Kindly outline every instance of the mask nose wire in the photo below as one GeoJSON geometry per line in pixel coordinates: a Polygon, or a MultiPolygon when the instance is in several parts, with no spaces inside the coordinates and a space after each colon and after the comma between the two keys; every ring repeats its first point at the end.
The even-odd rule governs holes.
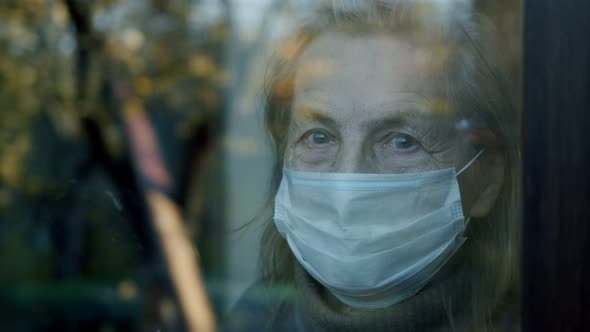
{"type": "Polygon", "coordinates": [[[455,174],[458,176],[461,174],[473,164],[481,155],[486,150],[484,149],[486,148],[482,149],[468,162],[455,174]]]}

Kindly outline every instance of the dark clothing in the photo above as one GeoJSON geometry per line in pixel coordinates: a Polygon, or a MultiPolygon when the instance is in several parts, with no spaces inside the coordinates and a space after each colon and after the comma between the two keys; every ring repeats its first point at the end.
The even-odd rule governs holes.
{"type": "MultiPolygon", "coordinates": [[[[466,270],[454,270],[441,275],[413,297],[387,308],[375,310],[354,309],[343,305],[336,307],[328,303],[322,293],[325,289],[314,280],[299,264],[295,263],[295,273],[292,285],[272,286],[262,280],[248,289],[236,305],[223,330],[228,332],[273,331],[399,331],[470,331],[474,329],[465,318],[469,306],[464,305],[468,300],[470,293],[468,278],[474,277],[466,270]]],[[[506,331],[518,331],[518,320],[510,318],[507,322],[496,322],[491,330],[506,331]]]]}
{"type": "MultiPolygon", "coordinates": [[[[413,297],[388,308],[375,310],[367,310],[355,309],[343,306],[337,308],[327,303],[321,294],[324,289],[296,263],[293,285],[272,286],[262,281],[249,288],[238,302],[225,326],[224,331],[362,331],[459,331],[472,330],[462,317],[466,317],[464,304],[469,293],[467,278],[472,277],[467,273],[457,271],[453,274],[445,274],[413,297]]],[[[517,330],[517,325],[513,322],[496,330],[517,330]]]]}

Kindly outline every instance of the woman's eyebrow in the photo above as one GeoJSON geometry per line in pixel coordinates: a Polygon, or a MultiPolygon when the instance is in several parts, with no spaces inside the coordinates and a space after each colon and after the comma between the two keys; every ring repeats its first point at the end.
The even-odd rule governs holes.
{"type": "Polygon", "coordinates": [[[414,129],[427,130],[441,124],[439,123],[442,120],[429,114],[422,114],[418,111],[404,111],[394,114],[371,120],[366,123],[366,127],[371,131],[375,132],[395,127],[408,127],[414,129]]]}
{"type": "MultiPolygon", "coordinates": [[[[393,127],[407,127],[413,130],[419,131],[430,132],[439,127],[444,126],[444,122],[449,121],[443,117],[435,115],[429,112],[425,112],[421,109],[406,105],[403,110],[399,110],[392,114],[387,114],[387,110],[382,108],[375,113],[383,115],[370,120],[361,125],[372,132],[376,132],[389,129],[393,127]]],[[[320,123],[325,126],[334,130],[341,129],[342,125],[338,121],[314,107],[306,106],[295,109],[296,121],[301,124],[310,123],[320,123]]]]}
{"type": "Polygon", "coordinates": [[[365,125],[370,131],[375,132],[381,131],[389,128],[407,126],[408,124],[407,118],[398,114],[397,114],[377,119],[369,120],[365,125]]]}
{"type": "Polygon", "coordinates": [[[307,123],[310,122],[317,122],[322,124],[332,129],[340,129],[342,125],[334,119],[324,114],[320,111],[314,108],[308,107],[298,108],[295,112],[296,116],[296,121],[299,121],[307,123]]]}

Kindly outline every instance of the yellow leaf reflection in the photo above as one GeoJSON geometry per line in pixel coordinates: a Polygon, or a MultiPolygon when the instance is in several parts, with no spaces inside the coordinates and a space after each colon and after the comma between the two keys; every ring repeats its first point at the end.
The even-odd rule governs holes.
{"type": "Polygon", "coordinates": [[[416,60],[417,68],[425,75],[430,75],[434,74],[439,73],[446,67],[450,58],[450,50],[448,46],[443,45],[439,45],[434,47],[419,48],[416,52],[416,60]]]}
{"type": "Polygon", "coordinates": [[[189,70],[194,74],[198,76],[208,76],[212,75],[215,71],[215,65],[209,56],[202,54],[196,54],[190,61],[189,66],[189,70]]]}
{"type": "Polygon", "coordinates": [[[136,29],[128,28],[123,31],[121,36],[123,44],[129,49],[133,51],[137,50],[143,45],[144,41],[144,37],[142,33],[136,29]]]}
{"type": "Polygon", "coordinates": [[[140,77],[136,79],[135,84],[135,88],[137,93],[142,96],[146,96],[152,93],[153,87],[152,82],[149,78],[145,77],[140,77]]]}
{"type": "Polygon", "coordinates": [[[450,109],[449,103],[447,99],[445,98],[440,97],[436,98],[433,98],[433,99],[429,101],[429,106],[432,112],[440,114],[448,113],[450,109]]]}
{"type": "Polygon", "coordinates": [[[134,282],[129,280],[122,280],[118,285],[117,289],[117,293],[120,299],[127,300],[127,301],[135,299],[137,295],[137,288],[134,282]]]}

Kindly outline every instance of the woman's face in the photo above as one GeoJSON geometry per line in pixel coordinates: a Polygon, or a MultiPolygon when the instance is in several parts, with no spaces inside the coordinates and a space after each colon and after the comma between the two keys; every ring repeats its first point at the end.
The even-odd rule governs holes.
{"type": "Polygon", "coordinates": [[[304,171],[354,173],[408,173],[460,166],[459,141],[452,112],[448,107],[445,91],[446,87],[441,73],[446,65],[445,48],[420,48],[403,39],[386,35],[364,36],[357,37],[338,33],[326,33],[313,41],[303,53],[297,65],[294,87],[293,114],[289,131],[286,163],[288,168],[304,171]]]}

